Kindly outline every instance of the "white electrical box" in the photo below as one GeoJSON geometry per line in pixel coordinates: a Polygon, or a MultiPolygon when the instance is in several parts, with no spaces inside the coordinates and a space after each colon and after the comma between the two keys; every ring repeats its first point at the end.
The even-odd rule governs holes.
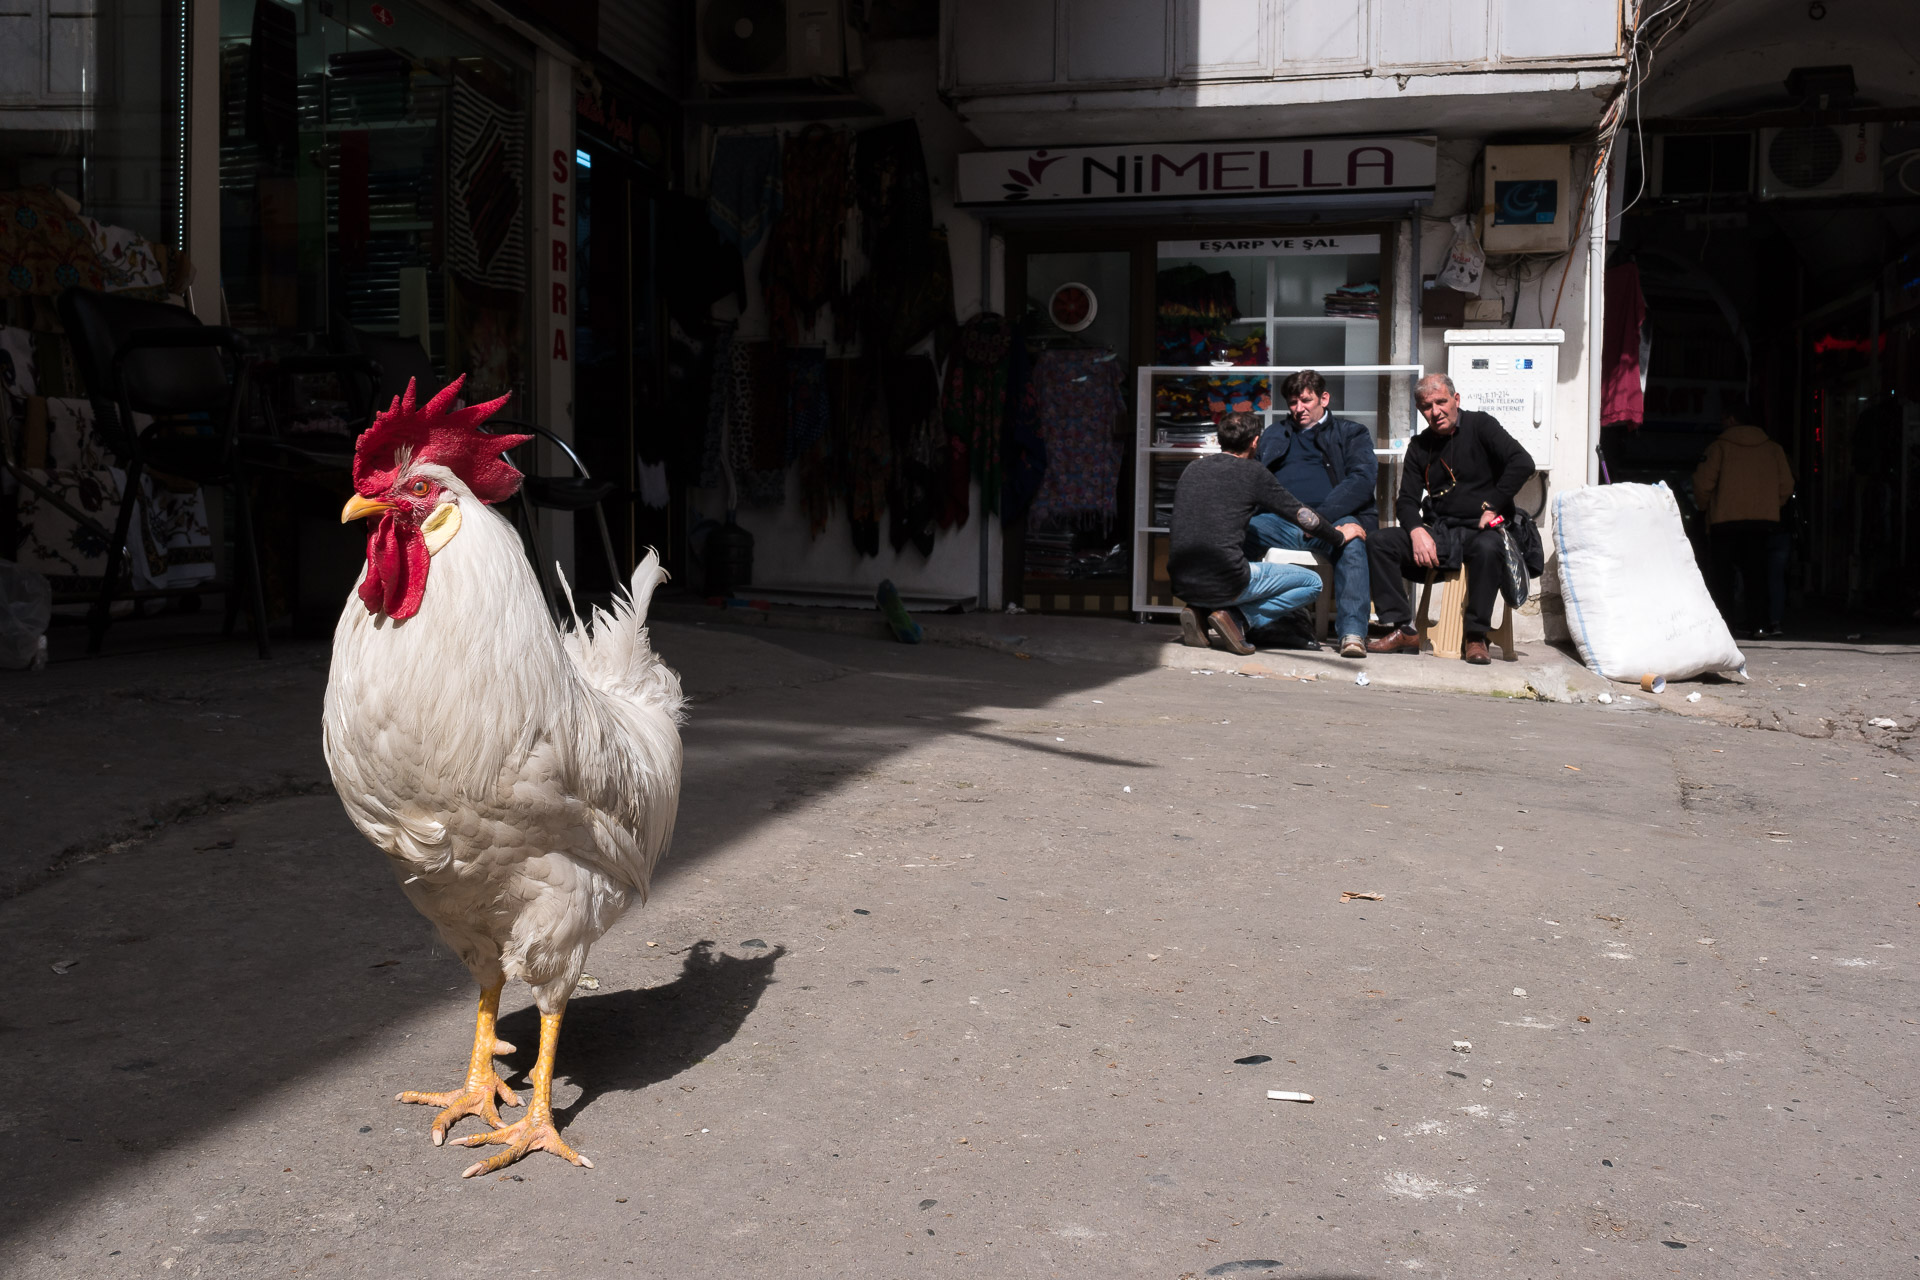
{"type": "Polygon", "coordinates": [[[1559,347],[1565,340],[1561,329],[1515,330],[1447,330],[1443,336],[1448,349],[1448,372],[1460,394],[1463,409],[1488,413],[1527,450],[1539,470],[1549,470],[1552,461],[1553,413],[1559,347]]]}
{"type": "Polygon", "coordinates": [[[1566,145],[1493,145],[1486,146],[1483,156],[1480,240],[1487,254],[1565,251],[1571,242],[1574,225],[1581,219],[1572,183],[1571,148],[1566,145]]]}

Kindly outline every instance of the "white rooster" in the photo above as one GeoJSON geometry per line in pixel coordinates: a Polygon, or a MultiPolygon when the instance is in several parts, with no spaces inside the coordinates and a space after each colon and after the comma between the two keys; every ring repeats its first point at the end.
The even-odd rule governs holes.
{"type": "Polygon", "coordinates": [[[361,435],[343,521],[370,516],[367,567],[337,626],[324,711],[324,750],[337,790],[354,825],[385,853],[404,891],[471,971],[482,992],[465,1084],[445,1093],[403,1092],[397,1099],[443,1107],[431,1126],[435,1146],[462,1117],[477,1115],[491,1127],[455,1140],[462,1145],[503,1144],[506,1149],[465,1169],[464,1177],[496,1170],[539,1148],[592,1167],[561,1139],[552,1119],[551,1088],[561,1015],[593,945],[647,887],[674,826],[682,762],[680,683],[650,648],[643,623],[651,595],[665,575],[652,551],[633,574],[629,597],[594,615],[592,630],[555,628],[512,524],[487,506],[513,494],[522,476],[499,455],[530,437],[483,434],[477,426],[506,401],[454,410],[459,381],[416,409],[413,385],[361,435]],[[494,1104],[520,1105],[492,1061],[513,1048],[494,1038],[499,996],[508,977],[530,984],[541,1014],[540,1044],[525,1117],[505,1125],[494,1104]]]}

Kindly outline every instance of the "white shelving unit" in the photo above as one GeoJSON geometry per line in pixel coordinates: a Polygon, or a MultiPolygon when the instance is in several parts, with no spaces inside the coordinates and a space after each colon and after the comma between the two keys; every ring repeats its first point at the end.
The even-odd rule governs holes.
{"type": "MultiPolygon", "coordinates": [[[[1137,369],[1132,578],[1132,609],[1139,616],[1177,613],[1181,606],[1172,595],[1164,573],[1168,526],[1156,517],[1154,494],[1157,470],[1177,474],[1189,461],[1219,449],[1211,439],[1200,448],[1155,444],[1156,428],[1201,425],[1194,422],[1156,420],[1156,384],[1183,379],[1256,378],[1266,381],[1276,402],[1279,382],[1305,365],[1213,366],[1143,366],[1137,369]]],[[[1404,443],[1394,448],[1393,439],[1409,437],[1416,424],[1402,424],[1402,432],[1381,432],[1379,410],[1343,409],[1342,402],[1356,398],[1351,378],[1407,379],[1409,405],[1412,387],[1424,373],[1424,365],[1353,365],[1311,365],[1327,379],[1334,394],[1332,413],[1373,427],[1377,456],[1388,466],[1390,496],[1398,486],[1397,461],[1404,451],[1404,443]]],[[[1368,400],[1377,405],[1391,402],[1384,387],[1376,386],[1368,400]]],[[[1277,402],[1263,417],[1268,421],[1286,410],[1277,402]]]]}

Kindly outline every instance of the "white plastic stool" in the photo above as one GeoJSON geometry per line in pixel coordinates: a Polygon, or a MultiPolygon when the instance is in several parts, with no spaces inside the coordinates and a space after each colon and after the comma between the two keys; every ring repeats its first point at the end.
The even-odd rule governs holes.
{"type": "Polygon", "coordinates": [[[1263,558],[1265,563],[1301,565],[1314,568],[1321,578],[1322,589],[1315,606],[1314,635],[1316,639],[1326,637],[1329,633],[1334,611],[1333,566],[1331,561],[1311,551],[1270,548],[1263,558]]]}

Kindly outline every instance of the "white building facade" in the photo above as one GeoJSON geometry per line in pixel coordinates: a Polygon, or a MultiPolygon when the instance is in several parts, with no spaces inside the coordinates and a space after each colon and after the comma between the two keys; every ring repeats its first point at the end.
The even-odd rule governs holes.
{"type": "MultiPolygon", "coordinates": [[[[1059,272],[1098,273],[1093,258],[1127,254],[1136,295],[1181,265],[1239,276],[1242,312],[1258,297],[1263,267],[1273,279],[1264,321],[1228,334],[1229,340],[1265,328],[1264,365],[1394,369],[1396,373],[1332,378],[1336,410],[1374,425],[1385,476],[1414,429],[1410,370],[1447,371],[1449,329],[1559,330],[1558,377],[1512,428],[1532,444],[1543,473],[1522,499],[1537,509],[1551,490],[1590,482],[1597,439],[1597,297],[1587,288],[1605,238],[1605,201],[1590,199],[1598,125],[1624,80],[1623,12],[1619,0],[1575,0],[1546,7],[1517,0],[1049,0],[949,5],[941,46],[942,92],[990,151],[959,158],[958,198],[994,243],[994,297],[1023,292],[1032,303],[1059,272]],[[1428,288],[1454,244],[1458,214],[1490,252],[1472,298],[1428,288]],[[1510,191],[1497,162],[1527,160],[1525,189],[1552,206],[1549,222],[1520,231],[1496,197],[1510,191]],[[1341,305],[1336,290],[1377,288],[1373,307],[1341,305]],[[1313,256],[1316,244],[1360,251],[1313,256]],[[1518,157],[1499,149],[1507,141],[1528,146],[1518,157]]],[[[1154,498],[1156,435],[1142,434],[1135,457],[1137,581],[1164,605],[1156,575],[1154,498]]],[[[1138,325],[1133,360],[1163,365],[1173,346],[1159,315],[1138,325]]],[[[1515,361],[1488,333],[1475,333],[1479,368],[1515,361]]],[[[1135,411],[1149,434],[1166,397],[1135,411]]],[[[1278,413],[1277,371],[1260,406],[1278,413]]],[[[1252,365],[1245,342],[1229,342],[1229,358],[1252,365]]],[[[1021,590],[1025,604],[1047,607],[1047,591],[1021,590]]],[[[1133,313],[1157,306],[1154,298],[1132,297],[1133,313]]]]}

